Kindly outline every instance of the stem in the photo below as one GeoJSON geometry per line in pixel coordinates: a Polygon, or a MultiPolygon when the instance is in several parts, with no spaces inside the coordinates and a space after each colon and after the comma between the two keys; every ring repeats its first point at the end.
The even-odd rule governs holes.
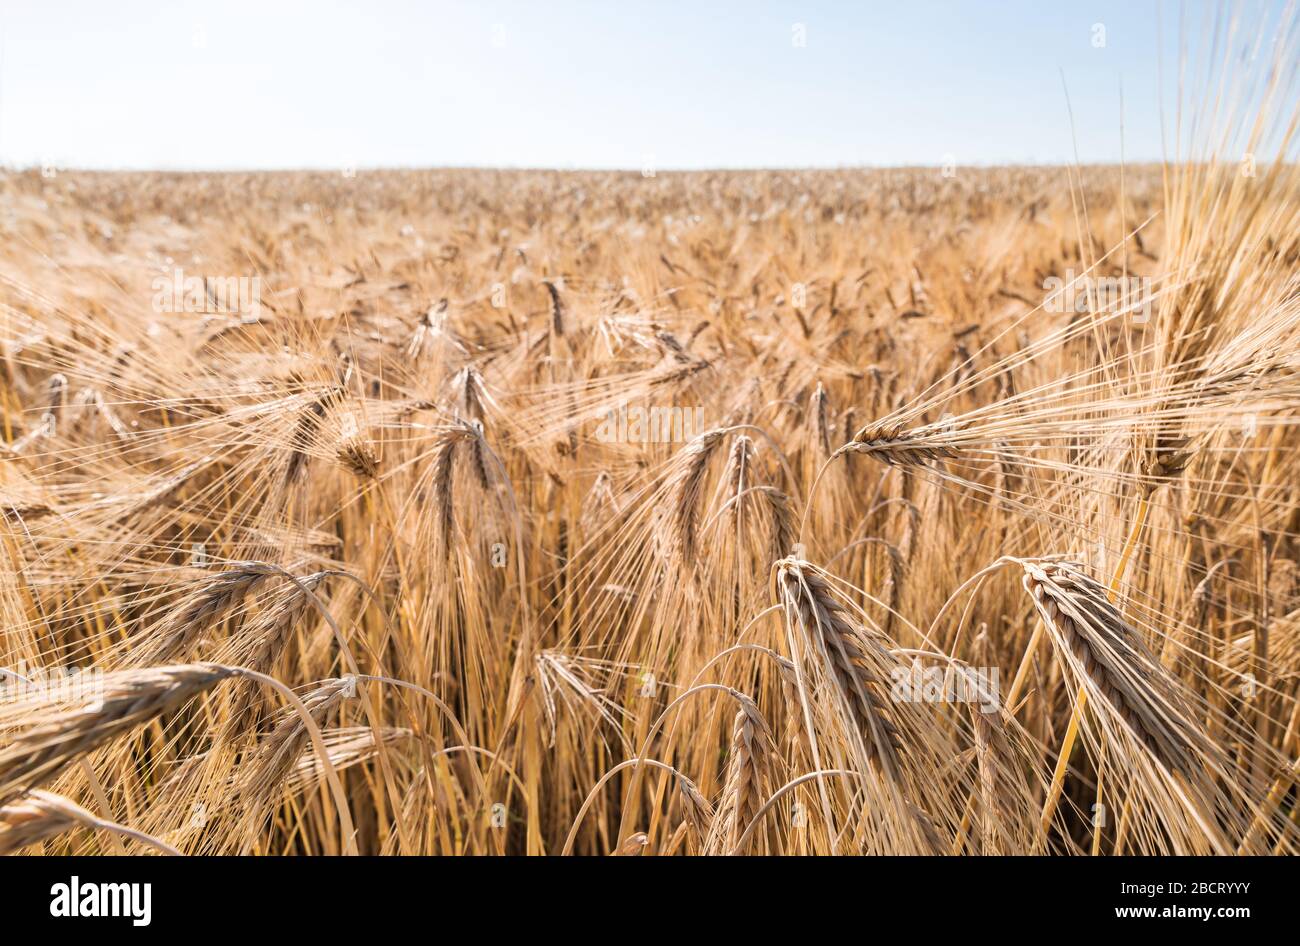
{"type": "MultiPolygon", "coordinates": [[[[815,778],[819,779],[823,776],[833,775],[857,778],[862,779],[861,773],[850,770],[831,769],[811,772],[797,778],[784,785],[766,801],[740,835],[732,852],[733,856],[743,848],[750,836],[766,814],[781,797],[800,785],[815,778]]],[[[828,829],[832,830],[828,824],[828,829]]]]}
{"type": "Polygon", "coordinates": [[[677,769],[665,763],[652,759],[639,757],[621,762],[605,773],[588,794],[577,814],[559,856],[569,856],[572,852],[572,848],[585,815],[601,790],[615,774],[627,767],[646,765],[661,769],[679,778],[685,778],[677,769]]]}

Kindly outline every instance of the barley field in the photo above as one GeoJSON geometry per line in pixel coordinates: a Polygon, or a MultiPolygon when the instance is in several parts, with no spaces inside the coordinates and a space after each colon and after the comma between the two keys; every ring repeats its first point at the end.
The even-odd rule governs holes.
{"type": "Polygon", "coordinates": [[[1262,156],[1247,169],[1236,158],[1135,166],[666,173],[461,170],[194,174],[9,171],[0,178],[0,535],[0,853],[263,854],[1292,854],[1300,844],[1300,282],[1300,174],[1262,156]]]}

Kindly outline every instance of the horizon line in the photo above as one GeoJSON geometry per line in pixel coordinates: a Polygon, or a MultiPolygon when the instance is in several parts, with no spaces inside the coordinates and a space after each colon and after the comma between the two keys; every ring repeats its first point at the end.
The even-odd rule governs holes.
{"type": "MultiPolygon", "coordinates": [[[[489,171],[519,173],[623,173],[652,178],[661,174],[786,172],[791,173],[909,170],[938,170],[949,166],[950,162],[923,162],[900,164],[750,165],[656,166],[648,174],[644,168],[624,166],[565,166],[466,164],[452,165],[314,165],[271,167],[216,167],[138,166],[117,167],[34,164],[15,165],[0,161],[0,174],[42,173],[46,167],[60,174],[274,174],[297,173],[346,174],[352,175],[405,172],[489,171]]],[[[1150,158],[1138,160],[1129,159],[1084,161],[956,162],[950,165],[956,169],[996,170],[1009,169],[1130,168],[1134,167],[1199,164],[1234,164],[1238,162],[1212,159],[1193,161],[1187,159],[1150,158]]],[[[1270,161],[1267,165],[1293,163],[1270,161]]]]}

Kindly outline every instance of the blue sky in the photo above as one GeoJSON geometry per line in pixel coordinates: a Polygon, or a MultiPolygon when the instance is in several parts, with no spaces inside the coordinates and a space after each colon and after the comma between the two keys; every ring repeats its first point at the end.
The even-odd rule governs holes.
{"type": "MultiPolygon", "coordinates": [[[[1210,40],[1216,11],[1211,3],[1060,2],[706,2],[506,2],[366,3],[190,2],[163,4],[0,0],[0,164],[114,168],[246,168],[423,166],[686,168],[1066,162],[1074,157],[1064,89],[1068,89],[1082,161],[1119,161],[1123,86],[1124,157],[1131,161],[1161,158],[1158,73],[1164,56],[1165,102],[1173,102],[1180,36],[1192,50],[1210,40]]],[[[1256,0],[1245,9],[1275,15],[1282,2],[1256,0]]]]}

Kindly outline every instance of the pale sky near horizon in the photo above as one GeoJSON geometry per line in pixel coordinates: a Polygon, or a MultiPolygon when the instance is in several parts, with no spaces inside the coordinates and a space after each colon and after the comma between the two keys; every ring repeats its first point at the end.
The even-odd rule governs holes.
{"type": "MultiPolygon", "coordinates": [[[[217,169],[448,166],[660,168],[1059,163],[1075,159],[1067,91],[1080,161],[1160,160],[1160,73],[1165,76],[1164,101],[1171,104],[1177,87],[1178,50],[1208,47],[1216,14],[1210,3],[1143,0],[861,3],[778,0],[767,2],[556,2],[300,3],[188,0],[176,4],[0,0],[0,165],[111,168],[217,169]]],[[[1247,0],[1245,11],[1255,17],[1279,17],[1283,0],[1247,0]]],[[[1257,30],[1232,41],[1245,48],[1257,30]]],[[[1255,60],[1264,72],[1268,44],[1255,60]]]]}

